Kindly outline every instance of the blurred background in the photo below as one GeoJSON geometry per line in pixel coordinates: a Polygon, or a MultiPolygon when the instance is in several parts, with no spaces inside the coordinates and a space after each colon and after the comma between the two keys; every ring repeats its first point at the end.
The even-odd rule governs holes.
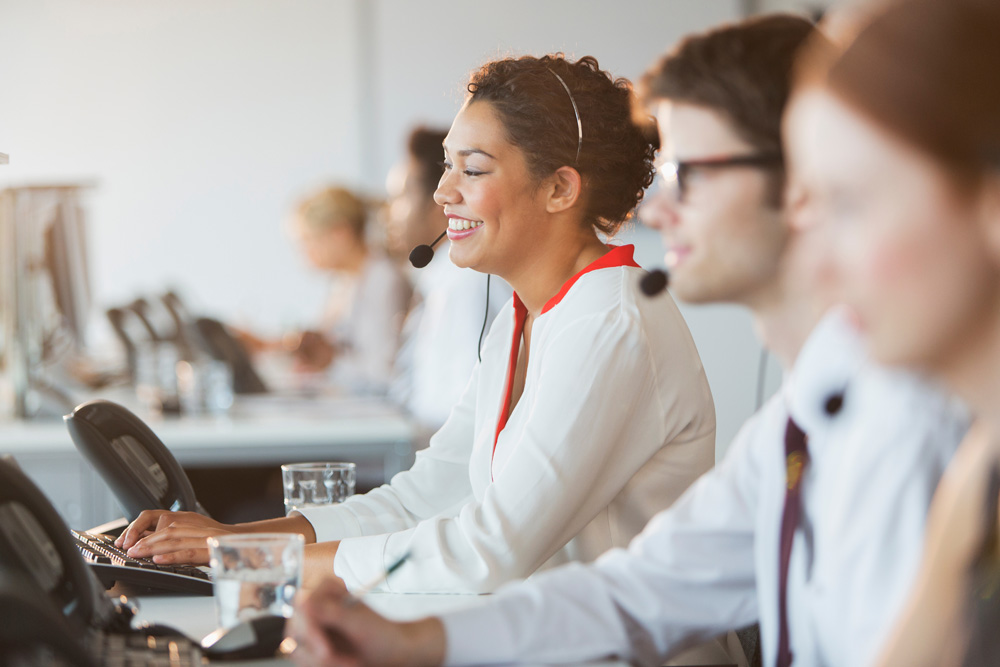
{"type": "MultiPolygon", "coordinates": [[[[135,2],[119,0],[0,0],[0,152],[10,155],[10,164],[0,166],[0,188],[59,183],[87,185],[79,194],[89,296],[86,308],[96,313],[146,293],[174,289],[195,309],[228,322],[273,335],[313,320],[324,299],[325,281],[302,262],[284,224],[295,203],[314,188],[336,181],[376,199],[383,197],[387,171],[400,157],[408,130],[416,123],[447,126],[460,105],[468,72],[496,55],[561,51],[573,56],[593,55],[614,74],[634,78],[686,33],[754,13],[781,10],[814,13],[826,3],[767,0],[507,0],[502,3],[469,3],[450,0],[182,0],[135,2]]],[[[761,376],[761,355],[746,315],[729,307],[683,308],[705,363],[717,406],[719,456],[755,406],[761,382],[769,393],[781,379],[772,363],[761,376]]],[[[622,239],[637,244],[639,262],[649,268],[663,263],[658,236],[632,226],[622,239]]],[[[106,317],[86,317],[86,341],[94,349],[114,344],[106,317]]]]}

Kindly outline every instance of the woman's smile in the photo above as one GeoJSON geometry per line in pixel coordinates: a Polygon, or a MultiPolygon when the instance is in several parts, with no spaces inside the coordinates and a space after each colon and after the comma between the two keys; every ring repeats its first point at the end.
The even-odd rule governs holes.
{"type": "Polygon", "coordinates": [[[449,226],[447,233],[449,240],[453,242],[462,240],[471,236],[483,226],[484,222],[481,220],[475,220],[451,214],[448,214],[449,226]]]}

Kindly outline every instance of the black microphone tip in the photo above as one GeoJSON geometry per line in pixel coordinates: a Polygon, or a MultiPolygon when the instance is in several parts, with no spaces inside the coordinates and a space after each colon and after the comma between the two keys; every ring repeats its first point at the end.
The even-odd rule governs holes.
{"type": "Polygon", "coordinates": [[[645,295],[651,297],[656,295],[663,291],[667,286],[669,281],[668,274],[662,270],[657,269],[647,273],[640,281],[640,289],[645,295]]]}
{"type": "Polygon", "coordinates": [[[434,256],[434,250],[428,245],[422,244],[415,247],[409,255],[409,260],[414,268],[422,268],[428,265],[434,256]]]}

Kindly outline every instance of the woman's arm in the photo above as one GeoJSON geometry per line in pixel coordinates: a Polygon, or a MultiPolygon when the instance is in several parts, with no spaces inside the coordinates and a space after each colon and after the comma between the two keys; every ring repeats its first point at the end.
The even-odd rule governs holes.
{"type": "Polygon", "coordinates": [[[430,447],[418,453],[414,467],[396,475],[390,483],[338,505],[302,509],[288,517],[234,525],[224,524],[196,513],[149,510],[142,512],[116,542],[135,557],[155,557],[158,563],[208,563],[208,552],[205,537],[226,533],[271,532],[291,532],[303,534],[307,543],[332,541],[355,536],[378,534],[409,528],[425,518],[436,515],[464,502],[471,496],[468,473],[468,464],[473,436],[478,371],[476,369],[460,402],[445,425],[431,440],[430,447]]]}
{"type": "Polygon", "coordinates": [[[485,600],[437,618],[402,624],[382,618],[362,604],[347,603],[349,596],[334,583],[325,584],[301,600],[289,625],[290,635],[300,642],[299,664],[338,664],[337,659],[356,659],[358,664],[432,665],[536,663],[573,665],[617,655],[638,664],[661,665],[664,657],[697,641],[755,621],[757,613],[754,570],[754,538],[761,451],[753,437],[757,424],[751,421],[740,433],[720,467],[703,476],[674,506],[658,515],[627,550],[613,550],[592,565],[572,564],[511,585],[485,600]]]}
{"type": "MultiPolygon", "coordinates": [[[[342,541],[336,558],[335,571],[351,588],[375,578],[396,556],[409,551],[411,560],[389,581],[388,589],[401,592],[428,591],[488,592],[505,582],[531,574],[581,530],[621,492],[639,469],[668,442],[682,459],[693,451],[680,435],[706,406],[695,403],[698,361],[679,355],[676,369],[654,369],[643,331],[634,323],[612,322],[602,313],[574,323],[546,345],[538,374],[544,385],[523,398],[516,409],[529,411],[523,437],[517,442],[501,441],[498,447],[510,448],[511,454],[480,502],[468,502],[456,515],[432,517],[405,531],[342,541]],[[688,384],[689,390],[672,392],[669,400],[660,395],[657,373],[670,370],[672,383],[688,384]]],[[[677,493],[694,478],[679,476],[677,493]]],[[[663,478],[668,487],[672,481],[668,470],[663,478]]]]}

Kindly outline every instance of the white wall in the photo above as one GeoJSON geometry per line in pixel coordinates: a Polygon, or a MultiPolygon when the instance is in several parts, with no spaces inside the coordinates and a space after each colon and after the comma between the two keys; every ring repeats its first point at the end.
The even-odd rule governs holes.
{"type": "Polygon", "coordinates": [[[302,267],[278,223],[301,190],[330,178],[356,181],[360,110],[353,102],[357,82],[352,3],[323,0],[296,0],[292,12],[286,3],[263,0],[176,0],[138,3],[107,0],[89,1],[0,2],[0,142],[13,157],[6,178],[18,182],[72,178],[96,183],[90,204],[92,266],[96,296],[106,304],[132,298],[138,292],[176,283],[208,308],[230,317],[261,315],[261,323],[297,318],[315,311],[322,292],[302,267]]]}
{"type": "MultiPolygon", "coordinates": [[[[502,3],[390,0],[0,0],[0,151],[11,153],[11,164],[0,171],[0,184],[83,179],[96,184],[89,201],[93,282],[98,303],[109,305],[173,284],[202,310],[271,331],[306,322],[319,310],[323,282],[304,268],[280,225],[288,209],[305,190],[333,179],[380,193],[384,171],[397,159],[403,137],[414,122],[447,124],[459,106],[465,77],[477,64],[498,54],[559,51],[578,56],[591,53],[616,74],[634,78],[684,33],[738,17],[744,4],[737,0],[508,0],[502,3]]],[[[717,400],[720,445],[724,446],[752,409],[758,353],[746,316],[728,308],[686,309],[717,400]]],[[[655,235],[639,232],[640,254],[651,265],[663,255],[655,235]]]]}

